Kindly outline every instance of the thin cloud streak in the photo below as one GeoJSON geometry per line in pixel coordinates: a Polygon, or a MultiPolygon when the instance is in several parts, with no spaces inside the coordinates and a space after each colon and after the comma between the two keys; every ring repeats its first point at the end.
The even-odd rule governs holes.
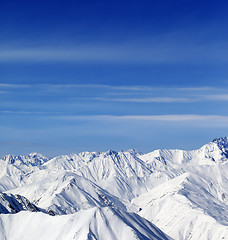
{"type": "Polygon", "coordinates": [[[155,87],[147,85],[118,85],[98,84],[14,84],[0,83],[0,88],[30,88],[34,87],[47,88],[52,88],[50,87],[62,89],[63,88],[102,88],[116,90],[125,90],[142,91],[149,90],[149,91],[153,90],[156,91],[167,90],[188,91],[204,91],[225,90],[221,88],[220,88],[204,86],[200,87],[186,87],[182,88],[178,87],[155,87]]]}
{"type": "Polygon", "coordinates": [[[132,120],[161,121],[174,121],[178,122],[183,121],[208,121],[212,122],[216,121],[223,122],[227,122],[228,124],[228,116],[220,115],[195,115],[188,114],[184,115],[92,115],[62,116],[54,116],[49,118],[53,118],[63,120],[114,120],[132,120]]]}
{"type": "Polygon", "coordinates": [[[32,85],[24,84],[12,84],[0,83],[0,88],[27,88],[32,87],[32,85]]]}
{"type": "Polygon", "coordinates": [[[211,95],[207,97],[211,100],[225,101],[228,101],[228,94],[223,94],[219,95],[211,95]]]}
{"type": "Polygon", "coordinates": [[[215,87],[201,86],[203,87],[185,87],[173,88],[180,91],[210,91],[219,90],[223,90],[223,89],[215,87]]]}
{"type": "Polygon", "coordinates": [[[67,95],[72,101],[76,100],[77,101],[91,101],[114,102],[139,103],[165,103],[169,104],[176,103],[194,103],[198,102],[219,101],[228,101],[228,94],[224,94],[228,91],[226,89],[207,87],[206,86],[197,88],[188,87],[184,88],[172,87],[158,87],[134,85],[132,86],[108,85],[104,84],[14,84],[0,83],[0,95],[9,95],[16,93],[17,95],[23,94],[23,96],[27,96],[26,93],[31,94],[31,88],[33,93],[43,94],[44,97],[48,97],[49,93],[56,97],[60,94],[67,95]],[[74,98],[74,95],[78,95],[76,91],[80,91],[81,97],[74,98]],[[92,96],[88,95],[88,91],[92,91],[92,96]],[[19,89],[23,90],[24,87],[24,91],[19,91],[15,92],[18,88],[19,89]],[[116,94],[116,97],[110,96],[116,94]],[[133,94],[131,98],[129,94],[133,94]]]}
{"type": "Polygon", "coordinates": [[[143,115],[141,116],[133,115],[131,116],[123,116],[120,118],[127,119],[146,120],[150,120],[169,121],[227,121],[228,123],[228,116],[216,115],[153,115],[149,116],[143,115]]]}
{"type": "MultiPolygon", "coordinates": [[[[190,87],[181,88],[177,87],[161,87],[145,86],[135,85],[129,86],[98,84],[14,84],[0,83],[0,94],[13,94],[15,90],[20,89],[31,89],[36,92],[40,94],[41,93],[47,95],[49,93],[64,93],[70,90],[69,94],[73,94],[72,91],[77,90],[84,89],[84,95],[86,91],[94,90],[95,94],[99,90],[103,90],[103,96],[99,93],[97,93],[99,96],[73,98],[71,99],[78,100],[84,100],[114,102],[124,102],[147,103],[188,103],[208,101],[228,101],[228,94],[226,94],[227,90],[222,88],[210,87],[205,86],[196,88],[190,87]],[[124,97],[123,91],[126,91],[125,95],[134,94],[138,94],[138,96],[139,97],[124,97]],[[106,97],[109,95],[122,95],[122,97],[106,97]],[[149,97],[152,92],[155,96],[149,97]],[[140,94],[144,94],[141,97],[140,94]],[[147,97],[144,95],[147,94],[147,97]]],[[[26,95],[26,92],[22,93],[26,95]]]]}
{"type": "MultiPolygon", "coordinates": [[[[148,56],[140,59],[136,57],[138,55],[137,51],[131,52],[133,51],[126,49],[122,48],[118,48],[111,46],[113,47],[93,47],[65,49],[36,48],[26,49],[14,49],[2,50],[0,56],[0,61],[8,62],[17,61],[22,61],[43,62],[47,61],[56,62],[90,62],[139,62],[137,63],[144,62],[162,62],[165,60],[162,58],[159,59],[154,57],[152,58],[148,56]]],[[[140,50],[142,56],[144,51],[140,50]]]]}
{"type": "Polygon", "coordinates": [[[219,62],[226,63],[227,61],[226,55],[227,51],[227,44],[221,45],[219,51],[217,44],[207,45],[202,45],[196,44],[190,48],[186,48],[186,44],[180,44],[174,43],[168,42],[159,43],[157,42],[153,44],[151,43],[146,45],[129,43],[118,45],[109,44],[107,45],[91,45],[71,46],[67,48],[63,47],[44,46],[29,48],[13,48],[9,45],[8,48],[1,46],[0,53],[0,61],[5,62],[23,61],[28,62],[44,62],[48,61],[55,62],[100,62],[105,63],[109,62],[145,64],[160,64],[191,63],[198,64],[207,63],[217,63],[219,62]],[[197,59],[195,58],[197,53],[197,59]]]}
{"type": "Polygon", "coordinates": [[[162,88],[147,86],[127,86],[115,85],[97,84],[38,84],[40,85],[35,85],[37,86],[45,88],[52,88],[52,87],[57,89],[62,90],[62,88],[95,88],[102,89],[117,90],[121,90],[138,91],[142,91],[161,90],[162,88]]]}
{"type": "Polygon", "coordinates": [[[0,113],[11,114],[43,114],[41,115],[50,114],[62,114],[66,112],[53,112],[49,111],[51,112],[45,111],[47,112],[43,111],[23,111],[17,110],[19,111],[11,110],[0,110],[0,113]]]}
{"type": "MultiPolygon", "coordinates": [[[[165,97],[161,97],[145,98],[141,97],[143,98],[102,98],[96,97],[98,98],[84,98],[86,101],[86,99],[89,100],[108,101],[121,102],[127,102],[144,103],[175,103],[179,102],[180,103],[184,103],[195,102],[196,100],[188,98],[179,98],[165,97]]],[[[81,99],[83,99],[82,97],[81,99]]]]}

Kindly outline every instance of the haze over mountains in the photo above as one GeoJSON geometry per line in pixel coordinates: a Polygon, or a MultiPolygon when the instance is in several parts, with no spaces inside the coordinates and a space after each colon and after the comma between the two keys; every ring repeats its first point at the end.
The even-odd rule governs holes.
{"type": "Polygon", "coordinates": [[[15,156],[11,155],[3,156],[0,160],[0,239],[65,239],[77,239],[81,240],[88,239],[174,239],[217,240],[228,239],[228,137],[216,139],[197,150],[192,151],[174,150],[158,150],[145,154],[132,150],[117,152],[113,151],[101,152],[84,152],[77,154],[59,156],[50,159],[38,153],[32,153],[25,156],[15,156]]]}

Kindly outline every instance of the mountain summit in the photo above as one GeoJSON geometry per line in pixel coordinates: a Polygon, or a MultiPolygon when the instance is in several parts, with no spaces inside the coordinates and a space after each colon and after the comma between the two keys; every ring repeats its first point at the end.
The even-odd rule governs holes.
{"type": "Polygon", "coordinates": [[[217,144],[220,149],[223,153],[223,156],[224,154],[225,158],[228,158],[228,137],[220,137],[222,138],[214,139],[212,142],[217,144]]]}

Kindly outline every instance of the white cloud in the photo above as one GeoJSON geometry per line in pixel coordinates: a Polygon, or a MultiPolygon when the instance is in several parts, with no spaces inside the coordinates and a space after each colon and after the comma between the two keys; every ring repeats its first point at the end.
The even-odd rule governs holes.
{"type": "Polygon", "coordinates": [[[146,120],[150,120],[169,121],[228,121],[228,116],[216,115],[190,115],[186,114],[186,115],[147,115],[138,115],[120,116],[119,118],[127,119],[146,120]]]}
{"type": "Polygon", "coordinates": [[[13,61],[30,61],[34,62],[39,61],[65,62],[69,61],[80,62],[108,62],[135,63],[142,64],[146,63],[157,64],[169,63],[173,64],[178,63],[192,63],[196,64],[214,63],[216,58],[216,63],[220,62],[227,63],[227,43],[220,47],[219,52],[217,43],[210,45],[192,44],[191,47],[186,48],[187,44],[179,44],[175,41],[171,42],[169,38],[168,42],[161,41],[136,43],[130,41],[123,44],[106,44],[102,43],[98,44],[93,43],[85,45],[68,46],[67,48],[64,46],[45,46],[26,48],[20,47],[16,48],[11,46],[0,46],[0,61],[10,62],[13,61]]]}
{"type": "Polygon", "coordinates": [[[222,88],[218,88],[205,86],[199,87],[182,87],[184,88],[176,87],[155,87],[147,85],[118,85],[98,84],[35,84],[37,83],[31,84],[22,84],[4,83],[0,83],[0,88],[29,88],[33,87],[46,88],[57,88],[61,90],[61,89],[66,88],[101,88],[113,90],[119,90],[140,91],[191,91],[189,92],[198,91],[218,91],[225,90],[222,88]]]}
{"type": "Polygon", "coordinates": [[[55,111],[57,112],[45,111],[30,111],[14,110],[0,110],[0,113],[11,114],[44,114],[42,115],[49,114],[62,114],[65,112],[59,112],[55,111]]]}
{"type": "Polygon", "coordinates": [[[34,62],[38,61],[38,62],[42,61],[63,62],[67,61],[86,62],[92,62],[96,61],[101,62],[136,62],[145,61],[143,62],[153,61],[157,62],[159,60],[154,59],[150,59],[143,58],[140,60],[136,58],[137,52],[133,51],[120,47],[110,46],[111,47],[97,46],[93,47],[87,46],[89,47],[74,47],[70,49],[51,49],[50,47],[46,47],[22,49],[9,49],[0,51],[0,61],[4,61],[8,62],[15,61],[30,61],[34,62]]]}
{"type": "Polygon", "coordinates": [[[33,85],[23,84],[14,84],[0,83],[0,88],[28,88],[32,86],[33,85]]]}
{"type": "Polygon", "coordinates": [[[218,95],[210,95],[208,96],[208,100],[213,100],[224,101],[228,101],[228,94],[222,94],[218,95]]]}
{"type": "MultiPolygon", "coordinates": [[[[177,87],[157,87],[149,86],[131,85],[127,86],[102,84],[20,84],[0,83],[0,94],[12,94],[18,89],[31,89],[35,93],[41,93],[48,96],[48,93],[57,93],[65,94],[73,100],[82,100],[118,102],[153,103],[191,103],[195,102],[216,101],[228,101],[228,94],[225,94],[228,92],[226,88],[222,89],[223,88],[210,87],[204,86],[196,88],[190,87],[181,88],[177,87]],[[79,90],[81,97],[77,98],[74,98],[75,92],[79,90]],[[91,90],[93,94],[90,96],[87,92],[91,90]],[[133,97],[128,97],[130,93],[133,97]],[[111,97],[115,95],[119,97],[111,97]]],[[[22,92],[18,91],[15,93],[26,95],[26,91],[22,92]]]]}
{"type": "Polygon", "coordinates": [[[196,101],[194,99],[186,98],[182,98],[164,97],[159,97],[143,98],[145,97],[139,98],[100,98],[96,97],[98,98],[91,98],[91,100],[107,101],[124,102],[128,102],[145,103],[175,103],[179,102],[184,103],[196,101]]]}
{"type": "Polygon", "coordinates": [[[173,122],[174,121],[178,122],[183,121],[199,121],[220,122],[227,122],[228,124],[228,116],[220,115],[198,115],[185,114],[181,115],[79,115],[59,116],[54,116],[49,118],[52,118],[66,120],[78,120],[82,119],[89,120],[137,120],[156,121],[169,121],[173,122]]]}

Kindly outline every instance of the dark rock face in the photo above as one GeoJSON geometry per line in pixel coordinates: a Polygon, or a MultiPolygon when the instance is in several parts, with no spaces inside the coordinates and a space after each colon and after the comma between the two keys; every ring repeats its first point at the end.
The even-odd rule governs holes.
{"type": "Polygon", "coordinates": [[[3,214],[12,213],[16,213],[24,210],[34,212],[36,212],[40,210],[26,198],[20,195],[16,195],[3,193],[0,193],[0,213],[3,214]]]}
{"type": "Polygon", "coordinates": [[[214,139],[212,142],[217,144],[219,148],[222,152],[223,156],[226,158],[228,158],[228,137],[222,137],[224,138],[220,137],[222,138],[214,139]]]}

